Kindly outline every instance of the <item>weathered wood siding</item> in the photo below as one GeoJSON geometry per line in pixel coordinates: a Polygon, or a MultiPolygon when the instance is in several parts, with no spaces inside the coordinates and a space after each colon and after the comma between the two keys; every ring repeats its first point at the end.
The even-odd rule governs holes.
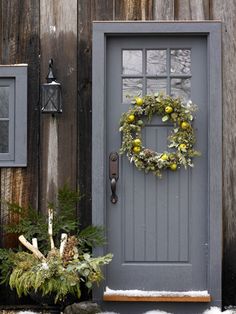
{"type": "MultiPolygon", "coordinates": [[[[28,73],[29,77],[28,86],[28,135],[28,167],[20,169],[9,168],[0,170],[1,178],[1,198],[9,201],[16,202],[22,205],[26,205],[30,202],[37,207],[38,201],[38,196],[39,174],[38,169],[39,145],[39,112],[36,110],[39,97],[39,44],[39,5],[38,1],[32,1],[28,0],[20,1],[15,0],[11,1],[3,0],[0,3],[0,19],[1,23],[0,42],[0,64],[29,63],[28,73]]],[[[0,239],[6,246],[10,246],[14,240],[8,237],[0,239]]],[[[1,214],[1,220],[4,221],[6,212],[2,207],[1,214]]]]}
{"type": "Polygon", "coordinates": [[[235,30],[236,8],[236,2],[233,0],[224,1],[216,0],[212,2],[212,6],[210,14],[212,19],[217,19],[222,21],[222,41],[223,57],[222,61],[223,67],[222,79],[223,87],[223,169],[223,222],[224,230],[223,237],[224,243],[223,266],[223,298],[225,304],[236,304],[236,295],[235,291],[236,283],[236,183],[236,125],[236,107],[235,109],[236,95],[235,91],[236,85],[235,75],[236,67],[236,34],[235,30]]]}
{"type": "MultiPolygon", "coordinates": [[[[236,64],[236,34],[235,30],[236,4],[234,0],[124,0],[19,0],[0,0],[0,60],[2,64],[15,63],[29,63],[28,118],[28,167],[23,169],[2,168],[0,172],[1,184],[0,189],[1,197],[25,205],[30,203],[40,210],[45,211],[48,200],[54,199],[55,191],[66,182],[74,188],[79,187],[84,196],[79,205],[78,212],[82,225],[90,224],[91,218],[91,86],[91,60],[92,20],[206,20],[210,19],[222,20],[223,64],[223,175],[224,182],[223,186],[224,250],[224,278],[223,291],[225,304],[236,304],[235,290],[236,282],[236,241],[236,155],[235,146],[236,111],[235,107],[236,93],[234,76],[236,64]],[[44,81],[47,71],[47,65],[50,58],[54,59],[56,76],[62,84],[64,110],[62,114],[53,118],[48,115],[41,115],[37,108],[39,97],[39,84],[44,81]]],[[[2,244],[9,246],[13,243],[14,239],[2,239],[2,244]]],[[[1,221],[5,220],[6,209],[2,205],[1,212],[1,221]]]]}
{"type": "Polygon", "coordinates": [[[76,188],[77,168],[76,162],[77,158],[77,0],[71,0],[69,2],[62,0],[52,1],[40,0],[40,45],[41,67],[41,82],[44,82],[47,74],[49,58],[53,58],[54,62],[55,75],[62,85],[63,97],[63,113],[53,117],[47,114],[41,114],[40,133],[40,210],[46,211],[48,201],[55,201],[55,193],[63,184],[68,183],[71,187],[76,188]]]}

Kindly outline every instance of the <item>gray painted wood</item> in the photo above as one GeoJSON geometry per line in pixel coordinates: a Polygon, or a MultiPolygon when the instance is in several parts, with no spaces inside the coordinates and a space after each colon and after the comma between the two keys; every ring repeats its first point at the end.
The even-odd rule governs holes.
{"type": "MultiPolygon", "coordinates": [[[[170,37],[165,39],[160,37],[143,38],[119,38],[108,39],[107,54],[107,83],[106,87],[107,93],[107,126],[106,131],[107,145],[106,156],[113,151],[119,151],[120,143],[119,122],[121,114],[128,110],[129,104],[122,104],[120,95],[122,90],[121,71],[122,49],[130,49],[190,48],[192,52],[192,84],[191,88],[193,101],[199,104],[199,112],[194,126],[199,129],[196,134],[199,139],[197,144],[204,157],[195,160],[195,169],[189,173],[189,183],[186,187],[186,171],[174,173],[170,172],[164,173],[162,181],[157,179],[153,180],[152,174],[147,175],[134,169],[125,156],[121,157],[121,175],[118,184],[119,201],[115,206],[109,202],[110,192],[110,185],[107,181],[107,207],[108,251],[112,251],[116,257],[113,262],[108,268],[107,285],[114,289],[179,290],[205,290],[207,286],[206,279],[205,244],[207,240],[206,226],[207,206],[207,124],[205,108],[207,102],[206,77],[206,38],[178,38],[170,37]],[[166,254],[160,260],[158,247],[156,254],[156,260],[149,259],[147,255],[147,247],[154,251],[156,244],[151,248],[147,236],[150,232],[154,238],[166,244],[166,254]],[[188,232],[182,237],[183,243],[180,242],[180,223],[182,216],[186,223],[188,232]],[[148,216],[151,211],[159,215],[159,220],[151,227],[148,223],[148,216]],[[150,194],[147,188],[152,182],[155,190],[162,189],[161,195],[156,193],[150,194]],[[179,257],[180,248],[184,251],[190,250],[187,261],[179,257]],[[123,250],[133,252],[133,256],[130,260],[123,259],[123,250]],[[176,272],[175,281],[169,274],[173,268],[176,272]],[[132,231],[132,238],[127,246],[126,242],[132,231]],[[132,215],[128,218],[126,212],[132,210],[132,215]],[[126,179],[132,177],[132,182],[127,184],[126,179]],[[180,195],[180,190],[186,189],[186,193],[180,195]],[[159,196],[162,200],[162,204],[158,205],[159,196]],[[158,224],[163,226],[161,230],[157,229],[158,224]],[[183,275],[187,276],[188,280],[183,280],[183,275]],[[144,276],[150,280],[143,282],[144,276]],[[180,215],[180,210],[186,214],[180,215]],[[175,263],[174,267],[168,264],[175,263]],[[124,230],[129,230],[128,235],[124,230]],[[187,263],[185,268],[183,262],[187,263]]],[[[156,151],[163,151],[167,149],[167,141],[168,131],[161,121],[154,121],[147,127],[145,137],[154,143],[151,147],[156,151]]]]}
{"type": "MultiPolygon", "coordinates": [[[[200,289],[206,275],[201,276],[203,268],[201,263],[194,263],[198,260],[206,258],[207,244],[209,245],[208,253],[210,258],[208,262],[207,276],[205,282],[205,286],[209,291],[213,298],[212,304],[220,304],[221,296],[220,288],[221,276],[221,263],[220,250],[216,250],[221,244],[221,194],[220,190],[221,180],[221,173],[216,172],[212,173],[212,164],[220,166],[221,162],[221,154],[214,155],[216,143],[212,144],[205,141],[208,135],[214,130],[218,135],[214,140],[218,142],[217,148],[221,147],[221,139],[220,78],[216,75],[214,63],[220,68],[220,48],[219,42],[220,38],[220,23],[129,23],[96,23],[94,30],[94,52],[97,60],[99,55],[100,64],[94,61],[94,79],[100,77],[99,84],[94,85],[93,100],[93,107],[95,115],[93,122],[93,150],[97,157],[93,159],[93,222],[98,224],[113,221],[118,225],[123,223],[124,213],[120,214],[118,204],[109,209],[109,183],[105,177],[107,156],[109,150],[118,149],[110,137],[117,132],[113,120],[104,121],[105,116],[109,117],[116,115],[113,110],[119,107],[117,89],[112,90],[112,103],[114,107],[111,114],[109,107],[110,101],[106,104],[104,100],[103,71],[105,63],[105,34],[150,33],[175,33],[179,34],[183,32],[193,34],[203,33],[207,42],[207,58],[210,69],[207,78],[210,82],[209,93],[200,94],[193,88],[192,99],[196,98],[202,106],[208,101],[209,108],[215,108],[206,116],[206,108],[201,107],[196,121],[203,121],[204,127],[198,127],[199,149],[203,151],[208,147],[209,151],[207,155],[196,161],[196,167],[192,173],[188,174],[188,179],[191,183],[192,198],[188,205],[193,208],[189,208],[190,216],[186,215],[186,211],[182,212],[178,222],[184,217],[183,222],[189,222],[191,227],[197,229],[191,231],[196,237],[191,238],[190,252],[186,250],[187,244],[186,229],[180,236],[177,228],[171,231],[169,244],[162,249],[168,251],[163,255],[163,259],[175,260],[177,256],[183,258],[193,257],[191,261],[195,268],[195,277],[200,274],[195,283],[200,289]],[[177,233],[183,242],[181,252],[172,245],[177,233]],[[109,131],[107,151],[100,136],[104,136],[106,127],[109,131]],[[203,222],[203,232],[199,234],[196,226],[203,222]],[[201,243],[200,253],[193,250],[201,243]],[[203,184],[198,184],[206,174],[203,184]],[[104,186],[107,186],[107,196],[105,196],[104,186]],[[198,195],[206,195],[200,200],[198,195]],[[206,218],[204,223],[202,220],[202,216],[206,218]],[[207,226],[211,226],[208,230],[207,226]]],[[[143,259],[148,256],[151,261],[152,257],[144,248],[145,239],[142,222],[142,211],[138,211],[138,217],[133,219],[139,222],[140,240],[144,251],[135,252],[135,244],[133,253],[126,249],[126,253],[129,258],[143,259]]],[[[153,274],[150,266],[145,274],[139,271],[140,276],[137,280],[137,269],[129,267],[129,282],[140,282],[140,286],[144,287],[146,278],[152,278],[153,274]]],[[[178,277],[178,268],[175,261],[166,273],[161,274],[157,284],[163,283],[162,288],[168,287],[168,280],[173,276],[178,277]]],[[[116,231],[115,226],[107,224],[109,237],[112,232],[116,235],[112,239],[112,246],[120,249],[124,241],[123,234],[120,238],[116,231]]],[[[190,265],[184,265],[185,271],[181,278],[185,278],[185,288],[192,281],[190,265]]],[[[132,182],[132,176],[136,176],[140,185],[135,190],[140,192],[143,183],[141,183],[142,173],[135,172],[127,179],[132,182]]],[[[196,83],[195,79],[203,74],[198,67],[196,75],[192,77],[192,87],[196,83]]],[[[113,286],[123,288],[119,282],[120,273],[114,278],[113,286]]],[[[113,264],[115,268],[123,259],[118,255],[113,264]]],[[[200,90],[204,90],[204,79],[196,85],[200,90]]],[[[170,184],[171,192],[176,193],[173,178],[170,184]]],[[[118,190],[121,194],[123,189],[120,178],[118,185],[118,190]]],[[[118,71],[117,64],[113,64],[113,76],[118,71]]],[[[176,213],[172,213],[169,224],[173,224],[172,218],[177,219],[176,213]]],[[[101,291],[95,291],[95,298],[101,298],[101,291]]],[[[185,186],[177,191],[181,194],[185,190],[185,186]]],[[[112,278],[108,267],[107,278],[112,278]]],[[[135,216],[131,211],[129,217],[135,216]]],[[[181,209],[187,205],[181,204],[181,209]]],[[[145,264],[143,260],[139,267],[145,264]]],[[[177,175],[174,180],[179,180],[177,175]]],[[[135,261],[134,266],[139,262],[135,261]]],[[[162,218],[167,220],[170,218],[162,218]]]]}
{"type": "Polygon", "coordinates": [[[11,79],[10,87],[11,84],[15,85],[11,89],[11,93],[9,98],[11,111],[10,109],[9,141],[9,147],[10,149],[9,154],[0,154],[0,167],[25,167],[27,164],[27,65],[15,66],[0,66],[0,77],[7,79],[11,79]]]}

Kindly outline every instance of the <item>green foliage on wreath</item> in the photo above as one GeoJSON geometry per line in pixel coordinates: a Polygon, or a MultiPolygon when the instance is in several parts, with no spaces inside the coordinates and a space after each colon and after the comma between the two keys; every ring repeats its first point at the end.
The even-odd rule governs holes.
{"type": "Polygon", "coordinates": [[[152,172],[160,178],[163,170],[169,169],[174,171],[183,166],[187,168],[188,166],[193,167],[192,158],[201,154],[193,148],[196,141],[194,130],[192,126],[193,117],[193,113],[197,110],[197,106],[190,101],[186,104],[183,103],[180,98],[175,98],[161,94],[147,95],[142,98],[136,97],[131,108],[126,112],[122,114],[120,122],[120,132],[122,132],[122,143],[120,151],[121,154],[126,153],[129,161],[134,163],[137,168],[146,172],[152,172]],[[145,122],[151,120],[154,114],[162,118],[163,123],[170,122],[174,126],[168,138],[169,143],[168,147],[174,150],[172,151],[156,152],[143,146],[142,139],[142,130],[145,126],[145,122]]]}

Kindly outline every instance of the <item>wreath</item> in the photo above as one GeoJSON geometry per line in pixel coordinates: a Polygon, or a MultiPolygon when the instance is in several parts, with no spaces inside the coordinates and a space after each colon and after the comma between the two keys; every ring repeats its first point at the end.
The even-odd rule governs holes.
{"type": "Polygon", "coordinates": [[[190,101],[186,104],[183,103],[180,98],[175,98],[161,94],[155,94],[153,95],[147,95],[142,98],[136,97],[132,102],[133,106],[126,112],[122,114],[120,122],[120,132],[122,132],[122,142],[120,152],[122,154],[126,153],[129,160],[132,163],[140,170],[144,170],[146,172],[152,172],[160,178],[163,170],[169,169],[175,171],[182,166],[186,167],[193,167],[192,158],[201,154],[193,148],[196,141],[194,130],[192,126],[193,117],[193,113],[197,110],[197,106],[190,101]],[[145,126],[145,122],[151,120],[154,114],[161,117],[164,123],[168,121],[173,124],[173,129],[168,137],[169,145],[167,146],[173,150],[171,151],[157,152],[143,146],[142,137],[142,130],[145,126]]]}

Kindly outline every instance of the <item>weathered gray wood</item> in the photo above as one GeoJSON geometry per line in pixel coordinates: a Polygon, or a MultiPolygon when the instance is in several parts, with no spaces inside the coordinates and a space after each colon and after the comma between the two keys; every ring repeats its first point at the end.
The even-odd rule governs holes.
{"type": "Polygon", "coordinates": [[[174,0],[153,0],[153,19],[156,20],[174,20],[174,0]]]}
{"type": "Polygon", "coordinates": [[[215,0],[211,2],[211,18],[222,20],[222,52],[223,98],[223,183],[223,213],[224,231],[223,235],[224,241],[223,270],[223,296],[225,305],[236,304],[235,288],[236,282],[236,213],[235,209],[236,199],[236,187],[235,183],[236,179],[236,153],[235,149],[236,117],[236,111],[235,107],[236,97],[236,84],[235,77],[236,65],[235,61],[236,57],[235,43],[236,39],[235,34],[236,4],[234,0],[225,1],[215,0]]]}
{"type": "Polygon", "coordinates": [[[175,19],[180,20],[204,20],[209,18],[209,0],[175,0],[175,19]]]}
{"type": "Polygon", "coordinates": [[[78,179],[78,185],[82,195],[84,196],[79,203],[79,217],[82,227],[91,223],[92,216],[91,209],[91,179],[92,173],[91,164],[92,144],[91,146],[92,128],[92,103],[91,99],[92,95],[92,77],[92,20],[112,20],[114,11],[113,8],[113,1],[105,0],[107,1],[91,0],[86,1],[80,0],[78,2],[78,109],[78,179]]]}
{"type": "Polygon", "coordinates": [[[50,58],[54,59],[54,73],[58,80],[62,84],[63,114],[53,117],[49,115],[41,115],[41,164],[40,168],[41,174],[41,196],[40,194],[41,209],[46,210],[47,202],[55,200],[55,194],[59,188],[67,182],[71,187],[76,188],[76,175],[77,168],[76,164],[77,156],[77,99],[76,91],[77,85],[77,0],[72,0],[69,5],[64,0],[54,1],[41,0],[40,3],[40,29],[41,51],[41,81],[44,82],[48,69],[48,62],[50,58]]]}
{"type": "Polygon", "coordinates": [[[152,4],[153,6],[152,0],[115,0],[115,15],[114,19],[117,20],[147,20],[152,19],[152,4]]]}
{"type": "Polygon", "coordinates": [[[226,242],[225,244],[228,244],[232,241],[236,241],[236,212],[234,208],[236,201],[236,185],[232,184],[236,178],[236,173],[232,170],[236,169],[235,137],[236,129],[236,112],[234,104],[236,100],[236,95],[234,92],[236,85],[235,77],[236,65],[234,61],[236,56],[235,47],[235,34],[234,21],[236,17],[236,3],[233,1],[221,2],[223,1],[212,1],[212,18],[222,20],[223,22],[222,42],[223,56],[222,63],[223,61],[223,132],[224,144],[223,149],[224,153],[223,158],[224,183],[223,187],[224,191],[224,234],[226,242]]]}
{"type": "MultiPolygon", "coordinates": [[[[0,43],[0,60],[2,64],[29,63],[29,68],[28,75],[29,79],[28,84],[28,165],[26,169],[19,168],[13,169],[1,169],[1,197],[6,199],[11,202],[15,202],[20,204],[26,206],[30,203],[37,208],[38,202],[38,134],[39,130],[38,125],[38,113],[35,109],[37,105],[39,96],[38,90],[39,82],[39,6],[37,1],[23,0],[25,1],[10,1],[2,0],[0,3],[1,24],[0,43]]],[[[15,238],[9,237],[1,243],[7,246],[14,245],[17,241],[15,238]]],[[[15,221],[16,217],[10,217],[10,221],[15,221]]],[[[3,217],[6,212],[3,207],[3,217]]]]}

